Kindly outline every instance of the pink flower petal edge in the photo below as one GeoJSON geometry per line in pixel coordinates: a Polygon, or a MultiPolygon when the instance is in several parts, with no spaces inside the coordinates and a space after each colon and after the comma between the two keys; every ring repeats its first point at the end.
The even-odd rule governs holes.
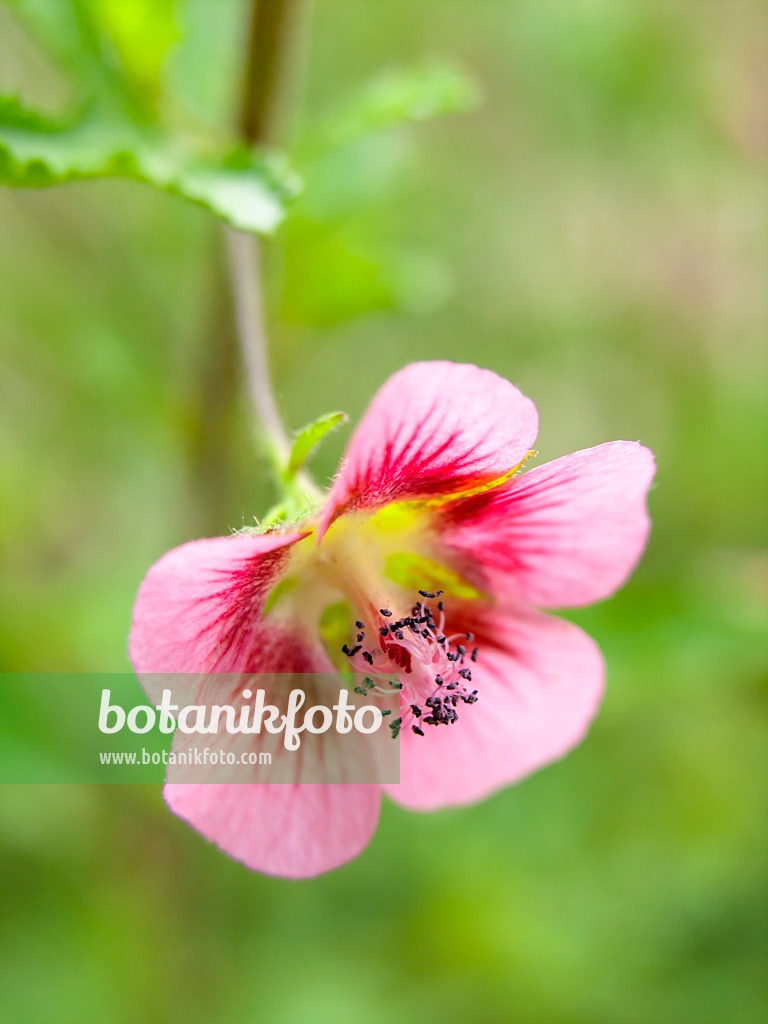
{"type": "MultiPolygon", "coordinates": [[[[286,643],[279,628],[259,629],[259,623],[266,598],[285,570],[291,547],[308,536],[306,530],[281,534],[241,535],[193,541],[167,552],[147,573],[136,598],[129,644],[129,657],[138,673],[268,671],[276,670],[291,671],[286,652],[295,650],[299,666],[305,664],[305,642],[286,643]]],[[[305,671],[324,671],[330,663],[326,656],[321,663],[324,667],[305,671]]]]}
{"type": "Polygon", "coordinates": [[[381,795],[379,787],[367,785],[300,785],[168,784],[163,794],[171,809],[228,854],[253,870],[286,878],[307,878],[336,868],[358,855],[368,844],[378,824],[381,795]]]}
{"type": "Polygon", "coordinates": [[[615,441],[571,454],[522,473],[497,489],[445,505],[435,517],[436,545],[443,556],[479,588],[501,598],[545,608],[581,606],[601,600],[615,592],[629,577],[646,545],[650,524],[645,500],[656,469],[651,451],[637,442],[615,441]]]}
{"type": "Polygon", "coordinates": [[[413,363],[396,373],[381,387],[349,441],[340,472],[334,483],[320,521],[320,538],[334,520],[346,510],[372,510],[394,501],[438,496],[452,493],[499,478],[519,464],[535,442],[539,418],[534,404],[506,379],[473,365],[437,361],[413,363]]]}
{"type": "MultiPolygon", "coordinates": [[[[335,668],[317,638],[309,635],[300,622],[275,620],[266,626],[259,622],[267,593],[280,580],[291,547],[306,537],[306,532],[298,531],[289,534],[227,537],[190,542],[168,552],[150,569],[136,599],[130,645],[131,659],[145,686],[151,690],[155,673],[332,672],[335,668]]],[[[292,878],[310,877],[335,868],[358,855],[369,842],[378,820],[381,793],[378,786],[186,784],[167,783],[163,791],[171,810],[228,854],[256,871],[292,878]]],[[[176,696],[183,695],[184,680],[176,682],[176,696]]],[[[190,677],[190,687],[197,686],[196,678],[190,677]]]]}

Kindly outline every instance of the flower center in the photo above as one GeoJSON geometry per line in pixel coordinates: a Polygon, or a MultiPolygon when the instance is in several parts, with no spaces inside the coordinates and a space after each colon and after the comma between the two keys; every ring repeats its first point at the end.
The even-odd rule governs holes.
{"type": "Polygon", "coordinates": [[[423,725],[435,726],[454,723],[458,717],[457,707],[462,703],[468,705],[477,702],[477,691],[469,688],[472,676],[466,661],[476,662],[479,648],[467,649],[474,639],[471,633],[445,635],[445,615],[442,601],[437,600],[437,615],[426,601],[440,598],[443,592],[419,590],[420,600],[413,605],[409,614],[396,619],[390,608],[381,608],[375,622],[369,624],[357,619],[356,644],[352,647],[345,643],[341,648],[354,672],[388,674],[395,668],[409,677],[405,683],[393,684],[405,691],[405,712],[389,725],[395,735],[408,724],[416,735],[424,736],[423,725]],[[379,633],[374,644],[366,643],[366,631],[379,633]]]}

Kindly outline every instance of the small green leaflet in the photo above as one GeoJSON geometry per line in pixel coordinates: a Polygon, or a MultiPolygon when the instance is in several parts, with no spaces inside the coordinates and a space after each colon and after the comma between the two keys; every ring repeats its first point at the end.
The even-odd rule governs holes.
{"type": "Polygon", "coordinates": [[[0,97],[0,184],[18,187],[42,187],[101,177],[127,178],[141,181],[204,206],[239,230],[267,234],[273,232],[283,218],[285,202],[299,190],[295,177],[270,160],[243,149],[229,151],[216,157],[195,154],[179,141],[169,137],[156,128],[146,127],[91,108],[66,122],[53,121],[23,107],[16,97],[0,97]]]}
{"type": "Polygon", "coordinates": [[[320,495],[312,481],[300,472],[309,455],[325,435],[347,419],[343,412],[334,412],[323,416],[301,429],[295,437],[287,463],[283,463],[282,459],[276,450],[271,450],[270,454],[281,480],[283,493],[281,501],[270,509],[260,521],[255,531],[247,528],[246,532],[262,533],[276,525],[297,525],[317,509],[320,495]]]}
{"type": "Polygon", "coordinates": [[[331,431],[347,419],[346,414],[342,412],[334,412],[323,416],[301,429],[295,438],[287,466],[283,475],[285,480],[291,480],[304,464],[310,453],[321,440],[331,431]]]}

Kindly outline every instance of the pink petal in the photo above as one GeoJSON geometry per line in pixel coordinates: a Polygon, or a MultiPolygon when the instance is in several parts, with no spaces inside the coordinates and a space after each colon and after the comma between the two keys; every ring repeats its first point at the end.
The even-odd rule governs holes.
{"type": "MultiPolygon", "coordinates": [[[[240,536],[192,542],[167,553],[150,569],[137,596],[130,642],[130,658],[149,690],[169,684],[154,673],[331,672],[335,669],[319,643],[299,622],[268,617],[261,621],[265,598],[286,568],[292,546],[307,535],[302,532],[278,535],[240,536]]],[[[378,821],[381,787],[374,785],[226,784],[168,783],[163,791],[171,809],[224,851],[255,870],[286,877],[308,877],[335,868],[360,853],[369,842],[378,821]]],[[[175,699],[183,703],[184,688],[189,686],[191,703],[200,677],[185,675],[175,680],[175,699]]],[[[257,751],[260,737],[251,737],[257,751]]]]}
{"type": "Polygon", "coordinates": [[[472,687],[478,689],[478,702],[469,706],[459,704],[459,720],[452,725],[424,726],[424,737],[414,735],[409,727],[402,735],[400,784],[383,787],[394,801],[413,809],[428,810],[475,801],[562,756],[582,739],[599,706],[604,686],[604,665],[598,646],[574,624],[534,611],[521,609],[492,613],[484,623],[465,620],[475,633],[481,654],[472,668],[472,687]]]}
{"type": "Polygon", "coordinates": [[[497,489],[449,504],[437,513],[438,544],[444,557],[479,589],[513,600],[542,607],[576,607],[604,599],[622,586],[634,568],[646,544],[650,526],[645,499],[655,470],[652,452],[638,443],[618,441],[577,452],[526,472],[497,489]]]}
{"type": "Polygon", "coordinates": [[[241,535],[195,541],[176,548],[165,554],[149,571],[140,588],[134,608],[129,645],[130,659],[138,673],[265,671],[312,671],[304,666],[311,657],[304,652],[310,641],[285,635],[286,625],[278,623],[264,629],[258,625],[267,595],[285,571],[293,545],[308,535],[304,531],[283,534],[241,535]]]}
{"type": "Polygon", "coordinates": [[[535,406],[511,383],[488,370],[469,365],[439,361],[410,364],[390,378],[378,392],[349,442],[340,474],[333,485],[321,522],[321,534],[345,510],[374,509],[393,501],[445,495],[499,478],[519,464],[534,442],[539,424],[535,406]]]}
{"type": "Polygon", "coordinates": [[[356,856],[366,847],[377,825],[380,805],[380,787],[371,785],[241,785],[169,784],[163,793],[171,809],[224,851],[250,868],[264,873],[291,878],[310,877],[335,868],[356,856]]]}

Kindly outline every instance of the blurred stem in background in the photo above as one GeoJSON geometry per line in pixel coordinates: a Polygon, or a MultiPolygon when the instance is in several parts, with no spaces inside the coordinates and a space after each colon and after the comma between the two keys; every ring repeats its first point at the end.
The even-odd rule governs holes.
{"type": "Polygon", "coordinates": [[[275,141],[280,112],[281,86],[285,72],[294,29],[300,6],[300,0],[254,0],[252,14],[240,122],[242,137],[251,146],[275,141]]]}
{"type": "MultiPolygon", "coordinates": [[[[256,415],[259,437],[279,485],[279,464],[285,465],[289,444],[272,392],[262,285],[263,261],[262,242],[254,235],[245,235],[224,227],[223,240],[227,253],[221,253],[215,237],[212,274],[214,278],[208,328],[201,349],[199,383],[193,405],[196,413],[191,434],[190,463],[194,496],[191,532],[204,535],[220,533],[231,518],[231,485],[236,465],[228,422],[241,375],[233,333],[237,335],[246,376],[250,401],[256,415]],[[234,326],[232,322],[232,299],[235,307],[234,326]]],[[[241,137],[247,145],[256,146],[276,141],[287,90],[283,87],[302,0],[254,0],[250,17],[240,103],[234,115],[241,137]]]]}
{"type": "Polygon", "coordinates": [[[235,302],[236,324],[248,385],[249,395],[255,411],[260,432],[269,452],[271,462],[279,480],[280,468],[287,463],[290,447],[275,401],[271,386],[263,305],[259,241],[253,236],[224,227],[228,250],[233,297],[235,302]]]}
{"type": "MultiPolygon", "coordinates": [[[[289,458],[290,446],[273,394],[270,375],[262,289],[261,244],[255,236],[225,228],[237,326],[250,397],[278,479],[289,458]]],[[[291,34],[290,30],[296,11],[296,0],[254,0],[240,122],[243,139],[250,147],[273,141],[277,116],[277,100],[291,34]]]]}

